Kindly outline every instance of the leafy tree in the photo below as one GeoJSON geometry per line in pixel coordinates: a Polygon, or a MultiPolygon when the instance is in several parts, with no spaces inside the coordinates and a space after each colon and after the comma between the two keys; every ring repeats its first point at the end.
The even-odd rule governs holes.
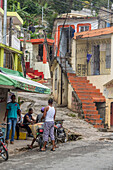
{"type": "MultiPolygon", "coordinates": [[[[10,11],[14,11],[18,12],[21,17],[22,17],[24,21],[24,25],[22,26],[26,27],[41,24],[42,11],[42,7],[44,7],[44,19],[47,23],[48,28],[47,26],[48,37],[51,37],[53,27],[53,23],[58,14],[66,13],[71,11],[71,9],[76,10],[81,10],[84,6],[93,10],[94,8],[98,13],[98,9],[103,6],[106,7],[107,7],[108,0],[82,0],[78,1],[74,0],[8,0],[8,10],[10,11]],[[87,5],[84,4],[84,1],[87,4],[87,5]],[[83,1],[83,3],[80,2],[82,1],[83,1]],[[96,8],[97,7],[99,8],[96,8]]],[[[110,6],[112,1],[113,3],[113,0],[111,0],[110,4],[110,6]]]]}

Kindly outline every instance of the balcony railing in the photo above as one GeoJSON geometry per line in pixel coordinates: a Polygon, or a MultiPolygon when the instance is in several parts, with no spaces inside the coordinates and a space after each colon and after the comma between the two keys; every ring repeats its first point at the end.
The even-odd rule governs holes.
{"type": "MultiPolygon", "coordinates": [[[[20,40],[14,35],[12,35],[12,42],[11,47],[16,48],[14,49],[20,50],[20,40]]],[[[10,46],[9,45],[9,35],[7,35],[7,38],[6,45],[10,46]]]]}

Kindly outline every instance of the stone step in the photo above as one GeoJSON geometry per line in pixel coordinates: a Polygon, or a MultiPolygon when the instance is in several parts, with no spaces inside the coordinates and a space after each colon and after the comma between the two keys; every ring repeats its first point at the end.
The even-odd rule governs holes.
{"type": "Polygon", "coordinates": [[[89,89],[91,90],[87,89],[83,89],[85,90],[74,90],[77,91],[79,93],[81,93],[86,92],[90,94],[91,93],[100,93],[100,90],[98,89],[89,89]]]}
{"type": "Polygon", "coordinates": [[[76,77],[71,76],[70,75],[69,80],[74,80],[79,82],[82,81],[87,81],[85,82],[89,81],[89,79],[88,81],[86,77],[84,77],[80,78],[75,76],[76,77]]]}
{"type": "Polygon", "coordinates": [[[93,98],[93,102],[105,102],[106,100],[104,96],[100,96],[94,97],[93,95],[92,100],[93,98]]]}
{"type": "Polygon", "coordinates": [[[82,106],[90,107],[95,106],[95,103],[91,103],[93,102],[89,103],[82,103],[82,106]]]}
{"type": "Polygon", "coordinates": [[[102,128],[103,130],[104,126],[103,124],[93,124],[94,127],[98,129],[101,129],[102,128]]]}
{"type": "Polygon", "coordinates": [[[102,122],[102,120],[100,119],[87,119],[86,117],[85,122],[86,120],[89,124],[90,123],[94,125],[97,124],[101,124],[102,122]]]}
{"type": "Polygon", "coordinates": [[[79,94],[85,94],[89,95],[89,98],[91,96],[92,98],[93,94],[95,94],[95,93],[99,95],[99,92],[95,90],[96,91],[92,91],[84,90],[86,91],[77,90],[76,93],[79,94]]]}
{"type": "Polygon", "coordinates": [[[91,99],[80,99],[80,100],[83,104],[85,102],[86,103],[90,103],[94,101],[91,99]]]}
{"type": "Polygon", "coordinates": [[[84,118],[91,119],[100,119],[100,115],[98,114],[84,114],[84,118]]]}
{"type": "Polygon", "coordinates": [[[71,83],[72,85],[77,87],[84,88],[91,88],[96,89],[96,86],[94,86],[91,84],[87,83],[83,83],[75,82],[76,83],[71,83]]]}
{"type": "MultiPolygon", "coordinates": [[[[84,93],[80,94],[76,94],[79,96],[77,97],[82,97],[87,98],[88,97],[92,97],[92,94],[84,93]]],[[[101,94],[103,93],[93,93],[93,98],[96,97],[100,97],[98,96],[103,97],[106,98],[101,94]]]]}
{"type": "Polygon", "coordinates": [[[73,88],[77,90],[81,90],[84,91],[85,90],[92,91],[95,90],[93,91],[97,90],[98,90],[98,89],[91,87],[79,87],[81,86],[77,87],[76,85],[73,85],[73,88]]]}
{"type": "Polygon", "coordinates": [[[82,109],[85,110],[96,110],[96,106],[82,106],[82,109]]]}
{"type": "Polygon", "coordinates": [[[87,110],[83,109],[84,114],[98,114],[98,111],[96,110],[87,110]]]}
{"type": "Polygon", "coordinates": [[[71,75],[72,77],[76,77],[76,74],[72,73],[67,73],[67,75],[70,79],[71,75]]]}

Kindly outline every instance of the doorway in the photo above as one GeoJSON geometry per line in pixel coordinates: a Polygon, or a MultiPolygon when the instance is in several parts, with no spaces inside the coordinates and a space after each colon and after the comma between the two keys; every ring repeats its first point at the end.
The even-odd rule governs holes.
{"type": "Polygon", "coordinates": [[[111,106],[110,117],[110,125],[113,126],[113,102],[111,102],[111,106]]]}
{"type": "Polygon", "coordinates": [[[100,47],[101,46],[98,45],[94,46],[94,75],[100,75],[100,47]]]}
{"type": "Polygon", "coordinates": [[[91,64],[91,75],[100,75],[100,46],[98,45],[92,45],[92,51],[91,64]]]}

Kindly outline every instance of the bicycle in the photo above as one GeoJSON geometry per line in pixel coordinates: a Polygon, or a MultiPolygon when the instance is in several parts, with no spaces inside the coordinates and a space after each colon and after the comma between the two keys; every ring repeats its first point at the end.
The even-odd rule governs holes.
{"type": "Polygon", "coordinates": [[[7,123],[3,123],[1,124],[0,125],[1,125],[0,130],[0,156],[6,161],[8,160],[9,154],[8,156],[8,151],[7,147],[5,143],[5,134],[6,128],[4,127],[8,124],[7,123]]]}

